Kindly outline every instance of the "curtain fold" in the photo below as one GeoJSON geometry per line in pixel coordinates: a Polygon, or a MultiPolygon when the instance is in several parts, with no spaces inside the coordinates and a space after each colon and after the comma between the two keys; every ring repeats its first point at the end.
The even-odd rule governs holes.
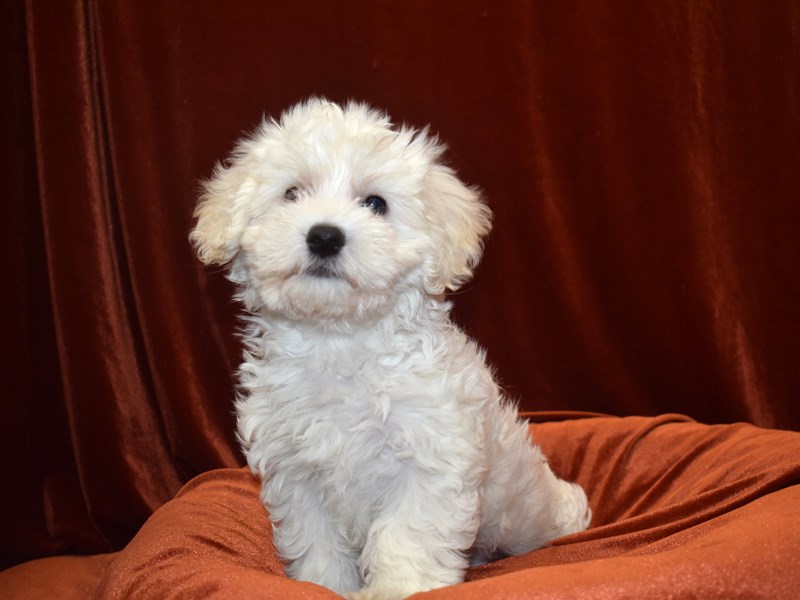
{"type": "Polygon", "coordinates": [[[27,7],[28,49],[39,198],[54,331],[53,340],[57,354],[68,447],[58,451],[75,471],[64,475],[75,485],[66,498],[60,478],[44,481],[43,491],[48,530],[54,538],[67,537],[61,527],[90,520],[95,526],[85,531],[86,539],[76,542],[80,546],[114,548],[130,537],[148,514],[179,487],[181,479],[174,466],[160,416],[153,405],[154,395],[130,278],[129,255],[125,248],[108,135],[108,115],[103,93],[95,16],[90,3],[31,3],[27,7]],[[126,511],[119,511],[118,500],[124,499],[126,511]]]}
{"type": "Polygon", "coordinates": [[[772,2],[574,3],[468,0],[459,3],[281,2],[149,2],[14,0],[3,5],[3,72],[11,91],[3,97],[4,153],[12,218],[5,244],[10,285],[4,297],[2,460],[16,493],[4,496],[0,539],[5,564],[49,553],[105,551],[122,547],[151,512],[197,472],[242,463],[233,434],[234,371],[238,362],[237,308],[222,274],[201,268],[186,240],[199,185],[244,131],[310,94],[365,100],[389,111],[396,121],[432,126],[450,146],[449,160],[465,180],[481,187],[497,217],[476,280],[454,298],[456,319],[485,346],[510,396],[530,411],[592,411],[623,415],[680,412],[705,422],[747,421],[766,427],[800,429],[800,376],[794,366],[800,351],[800,102],[800,7],[790,0],[772,2]]]}

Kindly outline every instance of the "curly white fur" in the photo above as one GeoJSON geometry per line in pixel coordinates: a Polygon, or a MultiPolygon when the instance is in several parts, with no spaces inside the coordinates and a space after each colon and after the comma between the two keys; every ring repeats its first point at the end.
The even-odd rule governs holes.
{"type": "Polygon", "coordinates": [[[352,598],[401,599],[415,592],[460,582],[469,563],[532,550],[555,538],[587,528],[591,516],[583,489],[558,479],[494,381],[481,350],[449,320],[450,305],[442,295],[468,280],[480,256],[492,215],[475,190],[464,186],[440,160],[444,148],[425,131],[394,127],[384,115],[359,104],[340,105],[313,98],[288,110],[279,121],[265,122],[252,136],[240,142],[227,165],[218,167],[198,205],[192,241],[204,263],[227,264],[247,310],[244,360],[239,372],[238,433],[251,469],[263,479],[262,498],[274,524],[274,540],[292,578],[315,582],[352,598]]]}

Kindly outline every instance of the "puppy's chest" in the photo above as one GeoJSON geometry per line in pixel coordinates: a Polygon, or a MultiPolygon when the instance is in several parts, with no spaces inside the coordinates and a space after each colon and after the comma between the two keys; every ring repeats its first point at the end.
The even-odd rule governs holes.
{"type": "Polygon", "coordinates": [[[242,367],[244,396],[238,402],[240,436],[253,446],[251,454],[262,457],[272,466],[287,465],[324,471],[354,470],[356,464],[365,468],[370,464],[401,461],[410,453],[424,451],[433,442],[454,437],[473,439],[481,407],[491,395],[491,375],[466,337],[428,332],[424,335],[400,335],[389,338],[370,336],[363,340],[340,339],[316,344],[311,351],[298,344],[298,352],[285,344],[274,344],[274,350],[242,367]]]}
{"type": "Polygon", "coordinates": [[[275,429],[271,438],[291,447],[297,457],[306,456],[311,462],[334,464],[373,461],[390,453],[401,454],[413,437],[428,435],[435,431],[438,415],[442,416],[458,409],[459,394],[454,393],[450,374],[445,366],[416,352],[372,351],[367,347],[350,350],[321,348],[311,356],[293,360],[293,364],[282,361],[264,366],[274,374],[266,378],[275,385],[269,385],[248,402],[262,404],[262,410],[272,414],[268,420],[275,429]]]}
{"type": "Polygon", "coordinates": [[[363,356],[349,357],[345,354],[337,355],[332,353],[322,357],[312,366],[308,379],[310,404],[316,407],[319,423],[326,423],[333,429],[345,432],[351,437],[363,437],[378,438],[387,436],[402,422],[408,421],[425,406],[432,408],[448,400],[448,394],[442,392],[447,385],[442,373],[419,368],[415,361],[399,354],[365,352],[363,356]]]}

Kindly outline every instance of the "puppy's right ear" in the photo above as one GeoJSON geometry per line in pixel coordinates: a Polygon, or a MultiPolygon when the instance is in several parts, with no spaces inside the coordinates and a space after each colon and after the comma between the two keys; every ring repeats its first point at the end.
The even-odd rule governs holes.
{"type": "Polygon", "coordinates": [[[190,234],[190,240],[196,251],[198,256],[203,263],[224,265],[232,260],[239,251],[241,236],[247,224],[248,211],[244,209],[257,184],[238,161],[234,160],[229,166],[217,165],[211,179],[205,183],[203,192],[194,213],[197,220],[195,227],[190,234]]]}

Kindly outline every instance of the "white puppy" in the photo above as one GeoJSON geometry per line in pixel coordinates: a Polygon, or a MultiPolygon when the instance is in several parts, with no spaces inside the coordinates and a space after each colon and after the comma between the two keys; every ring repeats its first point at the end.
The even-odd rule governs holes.
{"type": "Polygon", "coordinates": [[[386,116],[359,104],[338,105],[316,98],[288,110],[279,121],[265,122],[252,136],[240,142],[226,166],[218,166],[196,209],[197,225],[190,236],[203,263],[227,265],[246,309],[245,352],[239,374],[238,433],[251,469],[263,480],[262,497],[274,523],[274,541],[291,577],[317,583],[353,598],[403,598],[415,592],[461,582],[468,564],[532,550],[553,539],[586,528],[591,517],[582,488],[558,479],[495,383],[480,348],[449,320],[450,305],[442,295],[467,281],[482,252],[482,238],[489,232],[491,212],[440,160],[444,148],[425,131],[394,127],[386,116]]]}

